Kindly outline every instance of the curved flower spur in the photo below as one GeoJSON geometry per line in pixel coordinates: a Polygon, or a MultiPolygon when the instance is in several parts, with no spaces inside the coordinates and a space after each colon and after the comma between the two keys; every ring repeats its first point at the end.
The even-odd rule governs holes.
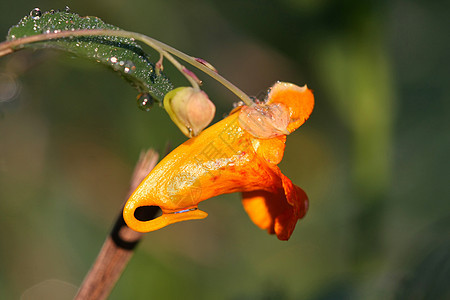
{"type": "Polygon", "coordinates": [[[170,224],[182,221],[205,218],[207,213],[198,209],[200,202],[218,195],[242,191],[242,202],[247,213],[256,225],[272,234],[276,234],[280,240],[289,240],[298,220],[304,216],[308,208],[308,199],[306,193],[283,175],[277,165],[283,157],[286,139],[286,135],[294,131],[306,121],[312,112],[314,104],[313,94],[306,86],[302,87],[287,83],[278,82],[270,89],[265,102],[236,108],[228,117],[204,130],[199,135],[188,140],[165,157],[140,184],[125,204],[123,214],[126,224],[135,231],[144,232],[154,231],[170,224]],[[144,206],[159,206],[163,214],[153,220],[145,221],[138,220],[135,215],[136,208],[144,206]]]}

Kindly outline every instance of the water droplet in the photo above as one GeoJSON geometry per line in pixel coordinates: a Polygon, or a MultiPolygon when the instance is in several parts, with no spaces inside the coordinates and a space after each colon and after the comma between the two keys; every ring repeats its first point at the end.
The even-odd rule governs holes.
{"type": "Polygon", "coordinates": [[[237,101],[239,102],[234,102],[233,104],[233,108],[235,108],[239,107],[244,106],[245,103],[242,101],[237,101]]]}
{"type": "Polygon", "coordinates": [[[134,72],[136,68],[136,67],[132,61],[126,61],[124,64],[124,72],[128,74],[130,74],[134,72]]]}
{"type": "Polygon", "coordinates": [[[138,95],[137,100],[138,107],[142,110],[147,112],[150,111],[155,101],[155,100],[150,94],[146,93],[142,93],[138,95]]]}
{"type": "Polygon", "coordinates": [[[0,103],[5,102],[12,100],[17,96],[20,91],[20,85],[16,78],[17,77],[12,74],[6,73],[0,73],[0,103]]]}
{"type": "Polygon", "coordinates": [[[41,17],[42,13],[40,9],[38,8],[34,8],[30,13],[30,17],[35,20],[39,19],[41,17]]]}
{"type": "Polygon", "coordinates": [[[117,57],[114,57],[114,56],[110,58],[110,62],[114,64],[116,64],[118,61],[117,57]]]}

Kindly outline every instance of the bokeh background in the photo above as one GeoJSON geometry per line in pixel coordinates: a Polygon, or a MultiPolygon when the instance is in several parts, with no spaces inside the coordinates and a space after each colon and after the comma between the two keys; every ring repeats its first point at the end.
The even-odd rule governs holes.
{"type": "MultiPolygon", "coordinates": [[[[7,30],[36,6],[44,10],[63,8],[67,3],[74,13],[99,16],[106,22],[154,37],[185,52],[208,60],[227,78],[251,95],[258,95],[278,80],[306,84],[315,91],[316,107],[309,121],[289,138],[281,170],[298,185],[304,188],[310,197],[310,211],[297,227],[289,242],[282,242],[258,229],[245,214],[237,194],[221,196],[200,205],[210,216],[205,220],[179,223],[147,235],[112,293],[111,299],[449,299],[450,257],[449,119],[450,109],[448,1],[266,0],[257,1],[105,0],[88,1],[16,0],[0,2],[0,36],[6,36],[7,30]]],[[[152,147],[163,153],[167,145],[175,146],[186,140],[162,109],[157,107],[147,113],[136,108],[136,91],[113,72],[95,64],[52,51],[23,51],[0,59],[0,299],[71,299],[96,256],[124,200],[132,170],[141,150],[152,147]]],[[[236,97],[198,71],[205,88],[218,107],[217,120],[229,111],[236,97]]],[[[167,74],[177,86],[186,84],[166,63],[167,74]]]]}

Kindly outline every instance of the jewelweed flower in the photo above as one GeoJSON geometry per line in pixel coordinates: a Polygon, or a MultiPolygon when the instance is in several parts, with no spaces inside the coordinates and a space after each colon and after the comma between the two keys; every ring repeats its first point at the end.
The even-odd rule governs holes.
{"type": "Polygon", "coordinates": [[[200,202],[218,195],[242,191],[242,203],[251,220],[258,226],[277,236],[281,240],[289,240],[298,220],[304,216],[308,208],[308,199],[306,193],[283,174],[277,166],[282,159],[285,147],[286,135],[294,131],[306,121],[312,112],[314,104],[313,94],[306,86],[302,87],[287,83],[278,82],[269,91],[266,102],[249,106],[242,106],[235,109],[229,116],[206,129],[197,136],[185,142],[165,157],[148,175],[130,197],[125,205],[123,214],[128,227],[140,232],[147,232],[159,229],[173,223],[188,220],[205,218],[207,213],[197,208],[200,202]],[[163,212],[161,216],[149,221],[138,220],[135,216],[135,210],[142,206],[159,206],[163,212]]]}

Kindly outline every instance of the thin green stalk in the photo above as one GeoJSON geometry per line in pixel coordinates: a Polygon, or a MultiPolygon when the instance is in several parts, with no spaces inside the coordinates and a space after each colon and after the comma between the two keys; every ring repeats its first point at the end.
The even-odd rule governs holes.
{"type": "Polygon", "coordinates": [[[194,89],[199,90],[198,82],[194,75],[189,74],[186,68],[179,63],[172,55],[173,55],[181,59],[202,71],[223,85],[241,99],[245,104],[249,106],[253,105],[253,102],[248,95],[209,67],[197,61],[197,59],[161,42],[140,33],[118,30],[91,29],[89,30],[85,30],[63,31],[30,36],[0,43],[0,56],[3,56],[23,47],[26,44],[54,39],[79,36],[114,36],[128,38],[140,41],[151,47],[160,53],[164,57],[165,57],[183,74],[193,87],[194,89]]]}

